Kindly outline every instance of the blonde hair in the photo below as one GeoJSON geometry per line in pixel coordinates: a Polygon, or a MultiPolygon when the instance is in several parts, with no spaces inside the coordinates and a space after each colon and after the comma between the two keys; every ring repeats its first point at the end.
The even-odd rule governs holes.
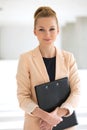
{"type": "Polygon", "coordinates": [[[57,18],[56,13],[53,9],[47,6],[42,6],[40,7],[35,11],[34,16],[34,27],[35,29],[38,18],[47,17],[53,17],[57,20],[56,21],[58,27],[58,22],[57,18]]]}

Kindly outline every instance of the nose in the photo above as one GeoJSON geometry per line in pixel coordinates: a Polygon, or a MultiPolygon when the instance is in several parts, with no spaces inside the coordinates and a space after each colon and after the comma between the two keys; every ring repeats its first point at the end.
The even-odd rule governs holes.
{"type": "Polygon", "coordinates": [[[46,32],[45,30],[45,35],[48,36],[50,36],[50,33],[48,29],[46,32]]]}

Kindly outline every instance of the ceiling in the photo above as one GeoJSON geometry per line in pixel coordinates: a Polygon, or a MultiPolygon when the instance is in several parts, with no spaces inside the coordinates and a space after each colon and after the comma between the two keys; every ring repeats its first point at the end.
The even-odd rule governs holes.
{"type": "Polygon", "coordinates": [[[56,12],[59,20],[59,23],[62,25],[66,23],[67,22],[75,21],[76,17],[78,17],[87,16],[87,0],[0,0],[0,22],[1,26],[3,24],[18,24],[16,23],[23,24],[32,24],[33,19],[33,15],[35,11],[39,6],[43,6],[43,5],[52,7],[56,12]]]}

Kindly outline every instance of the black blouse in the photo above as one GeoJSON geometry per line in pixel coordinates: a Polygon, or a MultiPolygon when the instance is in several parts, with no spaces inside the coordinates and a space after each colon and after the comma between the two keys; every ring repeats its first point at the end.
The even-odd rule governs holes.
{"type": "Polygon", "coordinates": [[[49,58],[45,58],[43,57],[44,62],[49,76],[50,81],[54,81],[55,79],[55,73],[56,65],[55,67],[56,63],[56,57],[49,58]]]}

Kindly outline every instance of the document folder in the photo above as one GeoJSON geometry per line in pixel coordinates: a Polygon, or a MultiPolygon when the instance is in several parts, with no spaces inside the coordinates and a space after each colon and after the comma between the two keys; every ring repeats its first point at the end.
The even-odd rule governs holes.
{"type": "MultiPolygon", "coordinates": [[[[35,86],[35,90],[36,94],[39,107],[44,110],[48,112],[50,112],[54,110],[55,108],[59,106],[60,107],[63,102],[67,99],[70,93],[70,88],[68,80],[68,77],[65,77],[51,82],[49,82],[35,86]]],[[[74,126],[78,124],[75,111],[72,113],[73,114],[67,117],[63,117],[63,121],[55,127],[54,126],[53,130],[61,130],[74,126]]]]}

